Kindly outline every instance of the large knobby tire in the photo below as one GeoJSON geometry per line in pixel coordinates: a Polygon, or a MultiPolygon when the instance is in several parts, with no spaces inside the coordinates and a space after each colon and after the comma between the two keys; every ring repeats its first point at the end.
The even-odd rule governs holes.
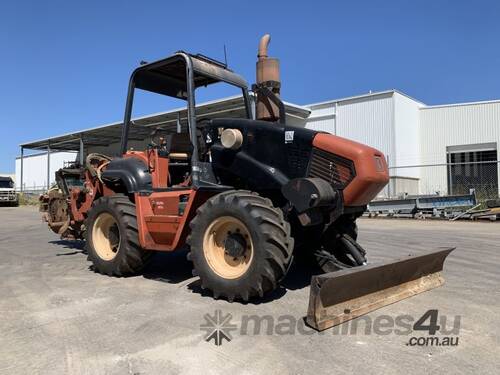
{"type": "Polygon", "coordinates": [[[187,258],[193,262],[194,267],[193,274],[200,277],[202,288],[211,291],[215,298],[224,297],[231,301],[238,299],[246,301],[255,296],[261,297],[277,288],[279,282],[285,275],[292,259],[293,239],[290,234],[290,225],[284,218],[281,210],[274,207],[271,201],[253,192],[242,190],[233,190],[216,195],[203,204],[190,224],[191,232],[187,240],[190,250],[187,258]]]}
{"type": "Polygon", "coordinates": [[[94,202],[86,221],[86,250],[88,254],[88,258],[93,264],[94,271],[111,276],[125,276],[139,273],[145,266],[150,256],[151,252],[142,249],[139,243],[135,204],[123,195],[114,195],[107,197],[102,197],[94,202]]]}

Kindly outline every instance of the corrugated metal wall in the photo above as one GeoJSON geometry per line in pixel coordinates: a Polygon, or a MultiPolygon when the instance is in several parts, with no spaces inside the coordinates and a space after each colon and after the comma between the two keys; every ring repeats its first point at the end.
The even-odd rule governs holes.
{"type": "MultiPolygon", "coordinates": [[[[383,152],[389,160],[389,164],[394,165],[396,162],[394,141],[395,137],[394,124],[394,103],[393,96],[394,92],[390,91],[388,92],[378,93],[336,101],[322,103],[308,106],[311,110],[311,114],[307,120],[306,128],[317,130],[324,131],[371,146],[383,152]]],[[[388,187],[380,193],[381,197],[388,196],[390,192],[390,188],[388,187]]]]}
{"type": "Polygon", "coordinates": [[[394,132],[395,162],[389,167],[398,167],[391,170],[391,175],[395,176],[419,178],[420,174],[418,168],[398,168],[402,166],[415,165],[420,164],[419,133],[419,109],[424,105],[408,97],[397,92],[394,92],[394,132]]]}
{"type": "Polygon", "coordinates": [[[395,164],[394,129],[394,103],[392,97],[392,92],[388,94],[340,102],[337,107],[337,135],[371,146],[383,152],[388,158],[391,165],[395,164]]]}
{"type": "MultiPolygon", "coordinates": [[[[496,142],[498,147],[500,143],[500,101],[459,105],[421,108],[420,113],[420,151],[422,164],[429,164],[446,163],[446,146],[454,146],[496,142]]],[[[447,193],[447,172],[446,167],[426,167],[421,169],[421,175],[420,188],[422,193],[427,190],[447,193]]]]}
{"type": "MultiPolygon", "coordinates": [[[[47,156],[46,152],[41,154],[29,155],[24,157],[23,166],[23,183],[25,190],[41,190],[47,186],[47,156]]],[[[75,161],[77,156],[77,152],[53,152],[50,156],[50,183],[55,182],[55,172],[64,166],[64,162],[75,161]]],[[[20,158],[16,158],[15,171],[15,175],[16,189],[20,190],[21,176],[21,165],[20,158]]]]}
{"type": "Polygon", "coordinates": [[[316,105],[309,107],[311,109],[311,113],[309,117],[306,122],[305,127],[310,129],[327,132],[335,135],[335,103],[328,103],[326,104],[316,105]]]}
{"type": "Polygon", "coordinates": [[[384,94],[367,96],[348,100],[342,100],[338,102],[331,102],[308,106],[311,110],[311,114],[306,124],[307,128],[324,131],[369,145],[378,149],[390,157],[395,154],[393,139],[394,139],[393,121],[394,115],[394,104],[392,98],[392,91],[384,94]],[[335,116],[335,110],[338,112],[335,116]]]}

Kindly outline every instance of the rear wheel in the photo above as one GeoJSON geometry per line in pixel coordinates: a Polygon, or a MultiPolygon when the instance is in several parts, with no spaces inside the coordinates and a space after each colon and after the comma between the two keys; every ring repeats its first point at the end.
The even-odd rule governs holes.
{"type": "Polygon", "coordinates": [[[94,270],[100,273],[112,276],[124,276],[138,273],[144,268],[150,256],[150,252],[141,249],[139,243],[135,205],[126,196],[120,195],[100,198],[93,205],[89,213],[86,223],[86,248],[89,260],[93,262],[94,270]]]}
{"type": "Polygon", "coordinates": [[[279,282],[285,275],[292,258],[293,240],[290,234],[290,226],[284,218],[280,209],[274,207],[270,200],[250,191],[237,190],[222,193],[213,197],[198,209],[196,217],[190,222],[191,233],[187,241],[190,247],[188,258],[194,265],[194,274],[200,277],[202,288],[212,291],[215,298],[226,297],[229,301],[240,299],[245,301],[254,296],[261,296],[277,288],[279,282]]]}

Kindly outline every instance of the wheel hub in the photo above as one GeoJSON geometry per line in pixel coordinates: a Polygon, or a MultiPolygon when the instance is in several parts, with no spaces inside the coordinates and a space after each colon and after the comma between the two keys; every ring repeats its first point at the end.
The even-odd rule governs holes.
{"type": "Polygon", "coordinates": [[[230,256],[234,258],[238,258],[244,255],[247,248],[247,244],[245,238],[240,233],[236,232],[237,233],[229,233],[226,238],[224,242],[225,253],[230,256]]]}
{"type": "Polygon", "coordinates": [[[93,225],[92,232],[92,244],[99,257],[105,260],[112,260],[116,255],[119,249],[120,243],[120,232],[115,218],[110,214],[106,212],[102,212],[96,219],[93,225]]]}
{"type": "Polygon", "coordinates": [[[253,242],[249,231],[247,227],[243,222],[236,218],[231,216],[222,216],[214,220],[205,231],[203,242],[203,251],[206,260],[213,272],[226,279],[235,279],[247,272],[253,259],[253,242]]]}

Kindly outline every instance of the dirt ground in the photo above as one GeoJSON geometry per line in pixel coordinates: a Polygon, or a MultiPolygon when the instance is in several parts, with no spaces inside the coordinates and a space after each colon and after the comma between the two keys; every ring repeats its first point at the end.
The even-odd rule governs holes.
{"type": "Polygon", "coordinates": [[[49,231],[34,208],[1,208],[0,214],[0,374],[241,374],[276,373],[311,374],[335,373],[396,374],[429,373],[498,373],[500,363],[500,223],[488,223],[370,219],[360,219],[360,242],[367,249],[370,262],[385,260],[439,246],[454,246],[458,247],[447,259],[444,273],[446,281],[444,286],[374,312],[340,329],[316,333],[303,325],[309,293],[309,270],[294,266],[280,290],[262,302],[245,304],[216,301],[200,292],[199,284],[192,274],[184,253],[155,255],[153,263],[143,275],[121,279],[102,276],[91,271],[81,243],[62,241],[49,231]],[[457,345],[439,345],[428,341],[429,332],[412,330],[412,324],[427,311],[437,309],[441,330],[432,337],[457,339],[457,345]],[[200,325],[206,325],[217,310],[231,324],[224,326],[233,339],[216,346],[213,340],[206,342],[200,325]],[[401,321],[412,322],[408,329],[401,329],[401,321]],[[263,320],[259,331],[254,323],[256,318],[263,320]],[[412,337],[423,345],[408,345],[412,337]],[[459,327],[451,327],[459,321],[459,327]]]}

